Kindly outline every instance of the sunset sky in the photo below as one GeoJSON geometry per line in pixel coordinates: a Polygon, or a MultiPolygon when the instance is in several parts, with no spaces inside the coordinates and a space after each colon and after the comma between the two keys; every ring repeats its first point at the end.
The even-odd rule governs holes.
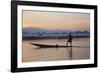
{"type": "Polygon", "coordinates": [[[70,13],[66,12],[53,12],[39,11],[25,11],[25,9],[22,13],[23,19],[23,25],[22,23],[24,29],[25,28],[29,27],[33,28],[31,27],[46,29],[50,29],[50,30],[54,29],[58,29],[71,30],[88,30],[89,32],[90,28],[90,14],[86,13],[80,13],[68,12],[70,13]]]}

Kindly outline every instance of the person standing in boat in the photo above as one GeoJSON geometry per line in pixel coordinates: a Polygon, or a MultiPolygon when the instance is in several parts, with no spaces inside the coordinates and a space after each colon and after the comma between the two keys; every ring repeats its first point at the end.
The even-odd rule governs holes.
{"type": "Polygon", "coordinates": [[[68,41],[67,41],[66,45],[67,47],[69,42],[71,47],[72,45],[72,35],[70,31],[68,38],[68,41]]]}

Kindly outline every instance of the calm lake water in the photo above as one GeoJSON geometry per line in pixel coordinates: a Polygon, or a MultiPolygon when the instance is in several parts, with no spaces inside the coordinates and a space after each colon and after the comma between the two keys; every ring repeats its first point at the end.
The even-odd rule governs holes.
{"type": "Polygon", "coordinates": [[[22,62],[28,62],[43,61],[49,61],[64,60],[76,60],[85,59],[89,59],[90,57],[90,47],[89,49],[90,45],[90,39],[88,38],[76,38],[78,39],[73,39],[72,45],[75,46],[79,46],[81,47],[64,48],[39,48],[36,46],[29,44],[32,43],[44,44],[51,45],[56,45],[54,44],[62,45],[66,45],[66,43],[68,39],[49,39],[33,40],[23,40],[23,44],[22,47],[23,45],[22,54],[22,62]]]}

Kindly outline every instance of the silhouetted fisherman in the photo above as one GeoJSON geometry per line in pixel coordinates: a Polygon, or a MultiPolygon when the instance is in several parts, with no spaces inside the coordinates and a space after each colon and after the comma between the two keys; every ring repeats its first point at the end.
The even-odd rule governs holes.
{"type": "Polygon", "coordinates": [[[69,42],[71,47],[72,45],[72,37],[71,33],[69,33],[68,40],[66,44],[67,47],[68,45],[69,42]]]}

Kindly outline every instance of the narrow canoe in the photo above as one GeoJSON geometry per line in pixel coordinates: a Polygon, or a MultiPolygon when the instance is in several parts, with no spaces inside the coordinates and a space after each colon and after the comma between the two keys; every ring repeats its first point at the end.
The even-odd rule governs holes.
{"type": "Polygon", "coordinates": [[[50,45],[42,44],[30,43],[31,44],[37,46],[41,48],[52,48],[57,47],[55,48],[66,47],[71,47],[84,48],[90,48],[88,47],[76,46],[71,46],[59,45],[55,44],[57,45],[50,45]]]}

